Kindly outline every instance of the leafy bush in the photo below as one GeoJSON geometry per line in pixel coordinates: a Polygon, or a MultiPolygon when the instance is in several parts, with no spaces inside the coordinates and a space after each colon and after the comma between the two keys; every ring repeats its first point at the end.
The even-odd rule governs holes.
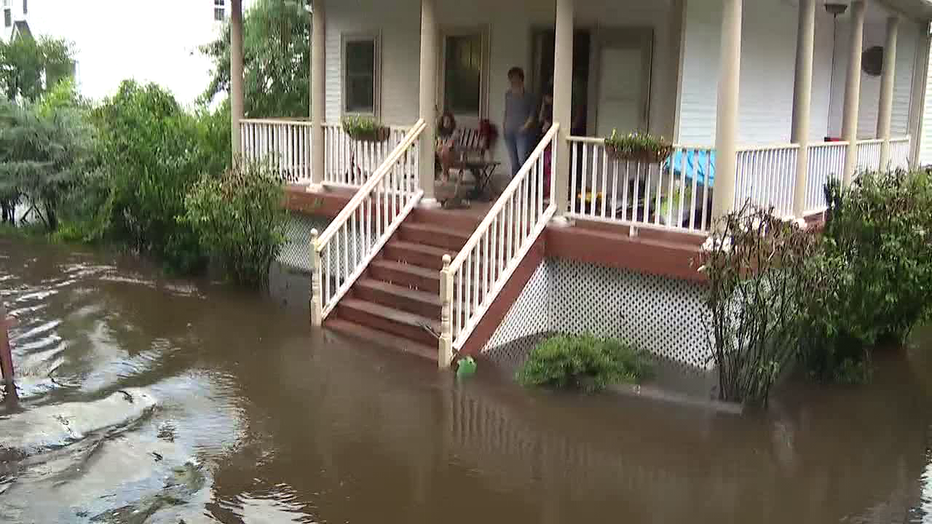
{"type": "Polygon", "coordinates": [[[91,145],[89,131],[78,114],[64,108],[54,111],[42,112],[34,103],[20,106],[0,100],[0,200],[9,211],[22,196],[35,207],[35,211],[50,232],[58,228],[60,210],[64,199],[76,186],[90,152],[91,145]]]}
{"type": "Polygon", "coordinates": [[[807,332],[804,337],[803,360],[810,373],[820,379],[847,382],[865,380],[869,375],[869,349],[881,341],[903,342],[913,328],[929,318],[932,311],[932,179],[927,172],[878,174],[863,174],[850,189],[843,190],[836,184],[828,187],[827,196],[830,204],[822,248],[809,262],[807,285],[814,291],[807,296],[805,307],[807,332]]]}
{"type": "Polygon", "coordinates": [[[178,220],[192,227],[205,249],[225,267],[231,277],[239,283],[257,287],[266,282],[270,265],[278,253],[284,240],[283,232],[285,216],[282,204],[284,195],[281,181],[272,173],[257,166],[248,166],[231,170],[219,179],[205,175],[193,188],[185,199],[185,215],[178,220]]]}
{"type": "Polygon", "coordinates": [[[578,336],[560,335],[549,338],[536,347],[525,364],[517,373],[516,380],[524,386],[536,386],[580,389],[590,392],[600,391],[609,385],[617,383],[637,383],[650,374],[652,365],[646,355],[614,339],[598,338],[590,335],[578,336]]]}
{"type": "Polygon", "coordinates": [[[637,132],[622,136],[617,134],[617,130],[613,130],[612,135],[605,139],[605,146],[609,155],[619,159],[655,162],[663,161],[671,155],[672,145],[661,137],[656,137],[648,133],[641,133],[637,132]]]}
{"type": "Polygon", "coordinates": [[[222,173],[229,164],[229,152],[222,147],[230,128],[205,125],[194,116],[183,111],[172,95],[153,84],[143,86],[130,81],[123,83],[116,95],[94,110],[93,117],[99,136],[97,155],[101,170],[88,179],[88,196],[102,199],[95,203],[96,215],[90,230],[84,235],[87,240],[105,239],[126,245],[140,252],[153,254],[173,270],[187,273],[201,268],[206,260],[197,237],[189,224],[180,222],[175,218],[185,213],[184,196],[203,173],[222,173]]]}
{"type": "Polygon", "coordinates": [[[714,233],[703,247],[700,271],[706,275],[709,283],[706,304],[711,314],[712,332],[712,354],[719,376],[719,396],[721,400],[766,405],[772,386],[796,354],[800,333],[799,305],[808,291],[802,283],[805,265],[818,247],[818,236],[806,230],[805,221],[783,221],[769,211],[748,206],[721,219],[714,233]]]}

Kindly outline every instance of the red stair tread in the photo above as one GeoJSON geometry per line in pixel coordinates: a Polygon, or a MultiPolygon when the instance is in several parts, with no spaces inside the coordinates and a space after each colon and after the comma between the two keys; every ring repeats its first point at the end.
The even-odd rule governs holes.
{"type": "Polygon", "coordinates": [[[427,318],[370,302],[351,298],[344,298],[341,302],[342,306],[362,311],[371,315],[381,317],[399,324],[422,329],[424,325],[430,326],[435,332],[440,332],[440,321],[427,318]]]}
{"type": "Polygon", "coordinates": [[[396,285],[386,282],[369,278],[365,278],[357,282],[356,286],[369,288],[404,297],[409,299],[427,303],[434,305],[439,309],[442,305],[439,295],[396,285]]]}
{"type": "Polygon", "coordinates": [[[388,245],[396,248],[416,251],[428,255],[434,255],[441,259],[445,255],[450,255],[451,259],[459,254],[450,250],[429,245],[405,241],[403,240],[392,240],[388,245]]]}
{"type": "Polygon", "coordinates": [[[440,280],[440,272],[437,270],[424,268],[417,266],[384,259],[379,259],[372,262],[369,266],[376,266],[399,271],[406,272],[425,278],[440,280]]]}
{"type": "Polygon", "coordinates": [[[413,355],[436,362],[437,358],[437,348],[425,345],[379,330],[375,330],[357,323],[337,318],[327,320],[326,327],[346,335],[405,353],[413,355]]]}

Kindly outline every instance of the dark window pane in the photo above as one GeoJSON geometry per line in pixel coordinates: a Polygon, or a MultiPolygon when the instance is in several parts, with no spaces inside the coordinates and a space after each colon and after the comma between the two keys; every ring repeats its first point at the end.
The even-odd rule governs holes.
{"type": "Polygon", "coordinates": [[[23,0],[23,15],[28,14],[28,4],[27,0],[23,0]]]}
{"type": "Polygon", "coordinates": [[[215,21],[223,21],[224,19],[224,8],[220,7],[221,8],[215,8],[214,11],[214,17],[215,21]]]}
{"type": "Polygon", "coordinates": [[[445,109],[455,114],[464,115],[478,115],[480,110],[481,84],[482,43],[480,35],[469,35],[465,36],[451,36],[446,38],[445,71],[445,109]]]}
{"type": "Polygon", "coordinates": [[[4,12],[4,23],[5,27],[11,27],[12,25],[12,13],[10,9],[5,9],[4,12]]]}
{"type": "Polygon", "coordinates": [[[373,39],[364,41],[351,41],[346,44],[345,84],[346,88],[346,95],[345,108],[347,112],[370,113],[374,112],[375,84],[375,43],[373,39]]]}

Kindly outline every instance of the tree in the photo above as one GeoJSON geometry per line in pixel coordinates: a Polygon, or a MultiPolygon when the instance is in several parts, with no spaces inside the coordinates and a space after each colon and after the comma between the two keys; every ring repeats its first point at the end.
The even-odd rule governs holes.
{"type": "MultiPolygon", "coordinates": [[[[305,9],[303,0],[260,0],[245,15],[244,24],[245,112],[247,117],[306,117],[309,113],[310,16],[305,9]]],[[[212,59],[214,66],[213,77],[203,97],[208,102],[221,93],[229,93],[230,79],[230,28],[227,22],[221,38],[201,48],[202,52],[212,59]]]]}
{"type": "Polygon", "coordinates": [[[9,100],[24,99],[33,103],[61,80],[71,75],[73,68],[73,53],[70,45],[62,39],[43,37],[37,40],[28,34],[15,37],[11,42],[0,42],[0,88],[4,97],[9,100]]]}
{"type": "Polygon", "coordinates": [[[4,211],[21,196],[26,197],[50,232],[58,228],[60,207],[65,194],[74,186],[80,175],[90,150],[89,132],[78,114],[65,108],[51,112],[43,112],[34,104],[20,106],[8,101],[0,101],[0,198],[5,202],[4,211]]]}

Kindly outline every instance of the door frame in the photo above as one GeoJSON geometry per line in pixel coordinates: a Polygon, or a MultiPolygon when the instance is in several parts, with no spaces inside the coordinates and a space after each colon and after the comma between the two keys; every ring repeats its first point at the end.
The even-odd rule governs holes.
{"type": "Polygon", "coordinates": [[[654,41],[654,29],[649,26],[634,26],[630,27],[614,26],[607,27],[597,27],[592,30],[590,64],[589,101],[587,120],[587,134],[594,135],[598,127],[598,105],[599,87],[601,80],[600,55],[602,49],[606,47],[642,49],[642,104],[638,131],[648,132],[650,128],[651,99],[654,41]]]}

